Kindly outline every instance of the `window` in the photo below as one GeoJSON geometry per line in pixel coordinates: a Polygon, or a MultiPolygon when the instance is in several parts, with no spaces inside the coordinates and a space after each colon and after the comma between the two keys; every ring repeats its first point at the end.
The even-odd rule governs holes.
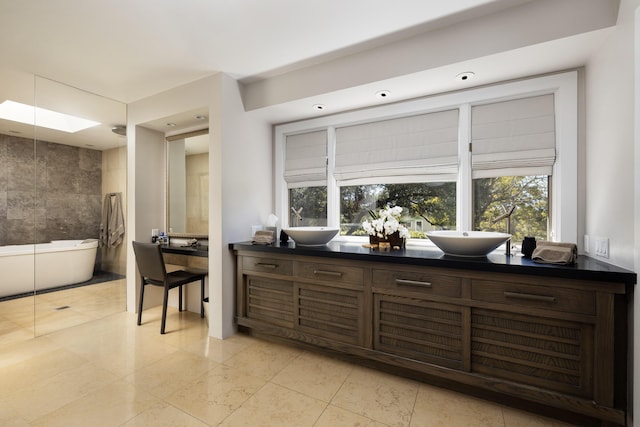
{"type": "Polygon", "coordinates": [[[320,187],[305,187],[293,188],[289,190],[289,224],[292,226],[327,226],[327,186],[320,187]]]}
{"type": "Polygon", "coordinates": [[[477,230],[508,232],[513,235],[512,242],[521,242],[526,235],[542,240],[549,240],[549,179],[552,174],[556,156],[555,113],[554,94],[544,94],[473,106],[471,110],[473,198],[473,228],[477,230]]]}
{"type": "Polygon", "coordinates": [[[437,183],[381,184],[340,187],[340,221],[341,235],[350,236],[362,236],[367,234],[361,225],[364,220],[371,219],[369,212],[383,208],[387,205],[394,206],[399,206],[403,208],[401,222],[408,228],[411,238],[426,239],[425,232],[435,229],[456,229],[456,182],[437,183]],[[422,227],[425,222],[429,225],[422,227]]]}
{"type": "Polygon", "coordinates": [[[514,176],[491,178],[481,178],[473,180],[473,191],[474,213],[473,226],[474,230],[506,232],[509,227],[509,233],[513,235],[512,241],[516,243],[522,242],[524,237],[532,236],[539,240],[549,240],[548,226],[549,216],[549,176],[514,176]],[[513,208],[515,208],[509,218],[504,217],[513,208]]]}
{"type": "Polygon", "coordinates": [[[290,224],[294,221],[292,208],[303,208],[301,224],[340,225],[343,239],[357,239],[363,232],[361,224],[371,210],[389,204],[403,207],[403,222],[409,229],[416,243],[432,228],[467,230],[506,230],[506,220],[495,221],[512,206],[517,206],[510,219],[515,241],[529,234],[537,238],[577,242],[577,72],[567,72],[543,77],[439,95],[282,125],[275,127],[276,173],[276,213],[290,224]],[[324,164],[316,162],[315,177],[303,177],[312,166],[298,166],[309,160],[304,153],[312,152],[299,143],[313,134],[323,147],[316,152],[326,155],[324,164]]]}
{"type": "Polygon", "coordinates": [[[319,131],[287,136],[285,154],[285,171],[284,176],[289,189],[288,206],[288,223],[292,226],[327,226],[327,131],[319,131]]]}

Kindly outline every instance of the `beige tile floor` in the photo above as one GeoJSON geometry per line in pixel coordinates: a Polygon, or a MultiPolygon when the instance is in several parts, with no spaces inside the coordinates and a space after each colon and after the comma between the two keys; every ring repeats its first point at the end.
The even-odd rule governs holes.
{"type": "MultiPolygon", "coordinates": [[[[105,314],[108,310],[98,304],[96,319],[81,322],[50,320],[70,326],[32,338],[15,337],[0,342],[0,426],[293,426],[298,427],[381,426],[499,426],[504,427],[567,426],[559,422],[406,379],[368,369],[311,352],[238,334],[225,340],[208,337],[206,324],[197,314],[170,310],[166,335],[159,335],[160,309],[155,308],[144,311],[142,326],[136,326],[136,314],[122,312],[105,314]]],[[[75,318],[93,315],[81,312],[75,318]]],[[[11,309],[20,312],[15,302],[11,309]]]]}

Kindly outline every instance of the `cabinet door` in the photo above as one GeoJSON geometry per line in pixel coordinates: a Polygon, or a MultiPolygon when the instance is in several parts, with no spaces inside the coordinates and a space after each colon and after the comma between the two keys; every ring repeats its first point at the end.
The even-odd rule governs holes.
{"type": "Polygon", "coordinates": [[[374,349],[420,361],[465,371],[465,350],[465,336],[468,344],[468,328],[468,308],[447,304],[430,302],[426,300],[382,294],[374,294],[374,349]]]}
{"type": "Polygon", "coordinates": [[[593,351],[593,325],[483,309],[472,309],[472,353],[471,364],[473,372],[584,397],[590,397],[592,393],[593,351]]]}
{"type": "Polygon", "coordinates": [[[271,279],[255,276],[246,276],[246,314],[248,318],[261,320],[274,325],[288,327],[293,327],[293,282],[281,280],[271,279]]]}
{"type": "Polygon", "coordinates": [[[363,292],[322,285],[318,285],[303,283],[295,283],[296,317],[296,328],[301,331],[337,341],[357,345],[364,346],[364,329],[363,292]]]}

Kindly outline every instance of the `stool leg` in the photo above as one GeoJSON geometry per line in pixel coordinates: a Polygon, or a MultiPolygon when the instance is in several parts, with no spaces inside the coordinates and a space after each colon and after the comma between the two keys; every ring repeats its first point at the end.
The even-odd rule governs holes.
{"type": "Polygon", "coordinates": [[[179,310],[180,312],[183,311],[183,295],[182,290],[183,288],[181,284],[179,287],[179,310]]]}
{"type": "Polygon", "coordinates": [[[205,285],[205,281],[203,277],[201,280],[201,318],[205,317],[204,316],[204,311],[205,285]]]}
{"type": "Polygon", "coordinates": [[[165,285],[164,290],[163,307],[162,311],[161,328],[161,334],[165,334],[166,320],[167,313],[168,293],[168,287],[166,286],[165,285]]]}
{"type": "Polygon", "coordinates": [[[145,285],[144,280],[144,278],[141,278],[141,285],[139,301],[138,314],[137,325],[141,325],[141,319],[143,307],[144,289],[145,285]]]}

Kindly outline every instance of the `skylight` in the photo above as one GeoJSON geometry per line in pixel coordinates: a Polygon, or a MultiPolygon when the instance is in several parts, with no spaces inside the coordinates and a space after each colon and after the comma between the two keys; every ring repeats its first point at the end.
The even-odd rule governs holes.
{"type": "Polygon", "coordinates": [[[0,118],[3,119],[22,123],[32,125],[34,124],[34,118],[37,126],[62,131],[69,133],[73,133],[93,127],[101,123],[78,117],[24,104],[9,100],[0,103],[0,118]]]}

